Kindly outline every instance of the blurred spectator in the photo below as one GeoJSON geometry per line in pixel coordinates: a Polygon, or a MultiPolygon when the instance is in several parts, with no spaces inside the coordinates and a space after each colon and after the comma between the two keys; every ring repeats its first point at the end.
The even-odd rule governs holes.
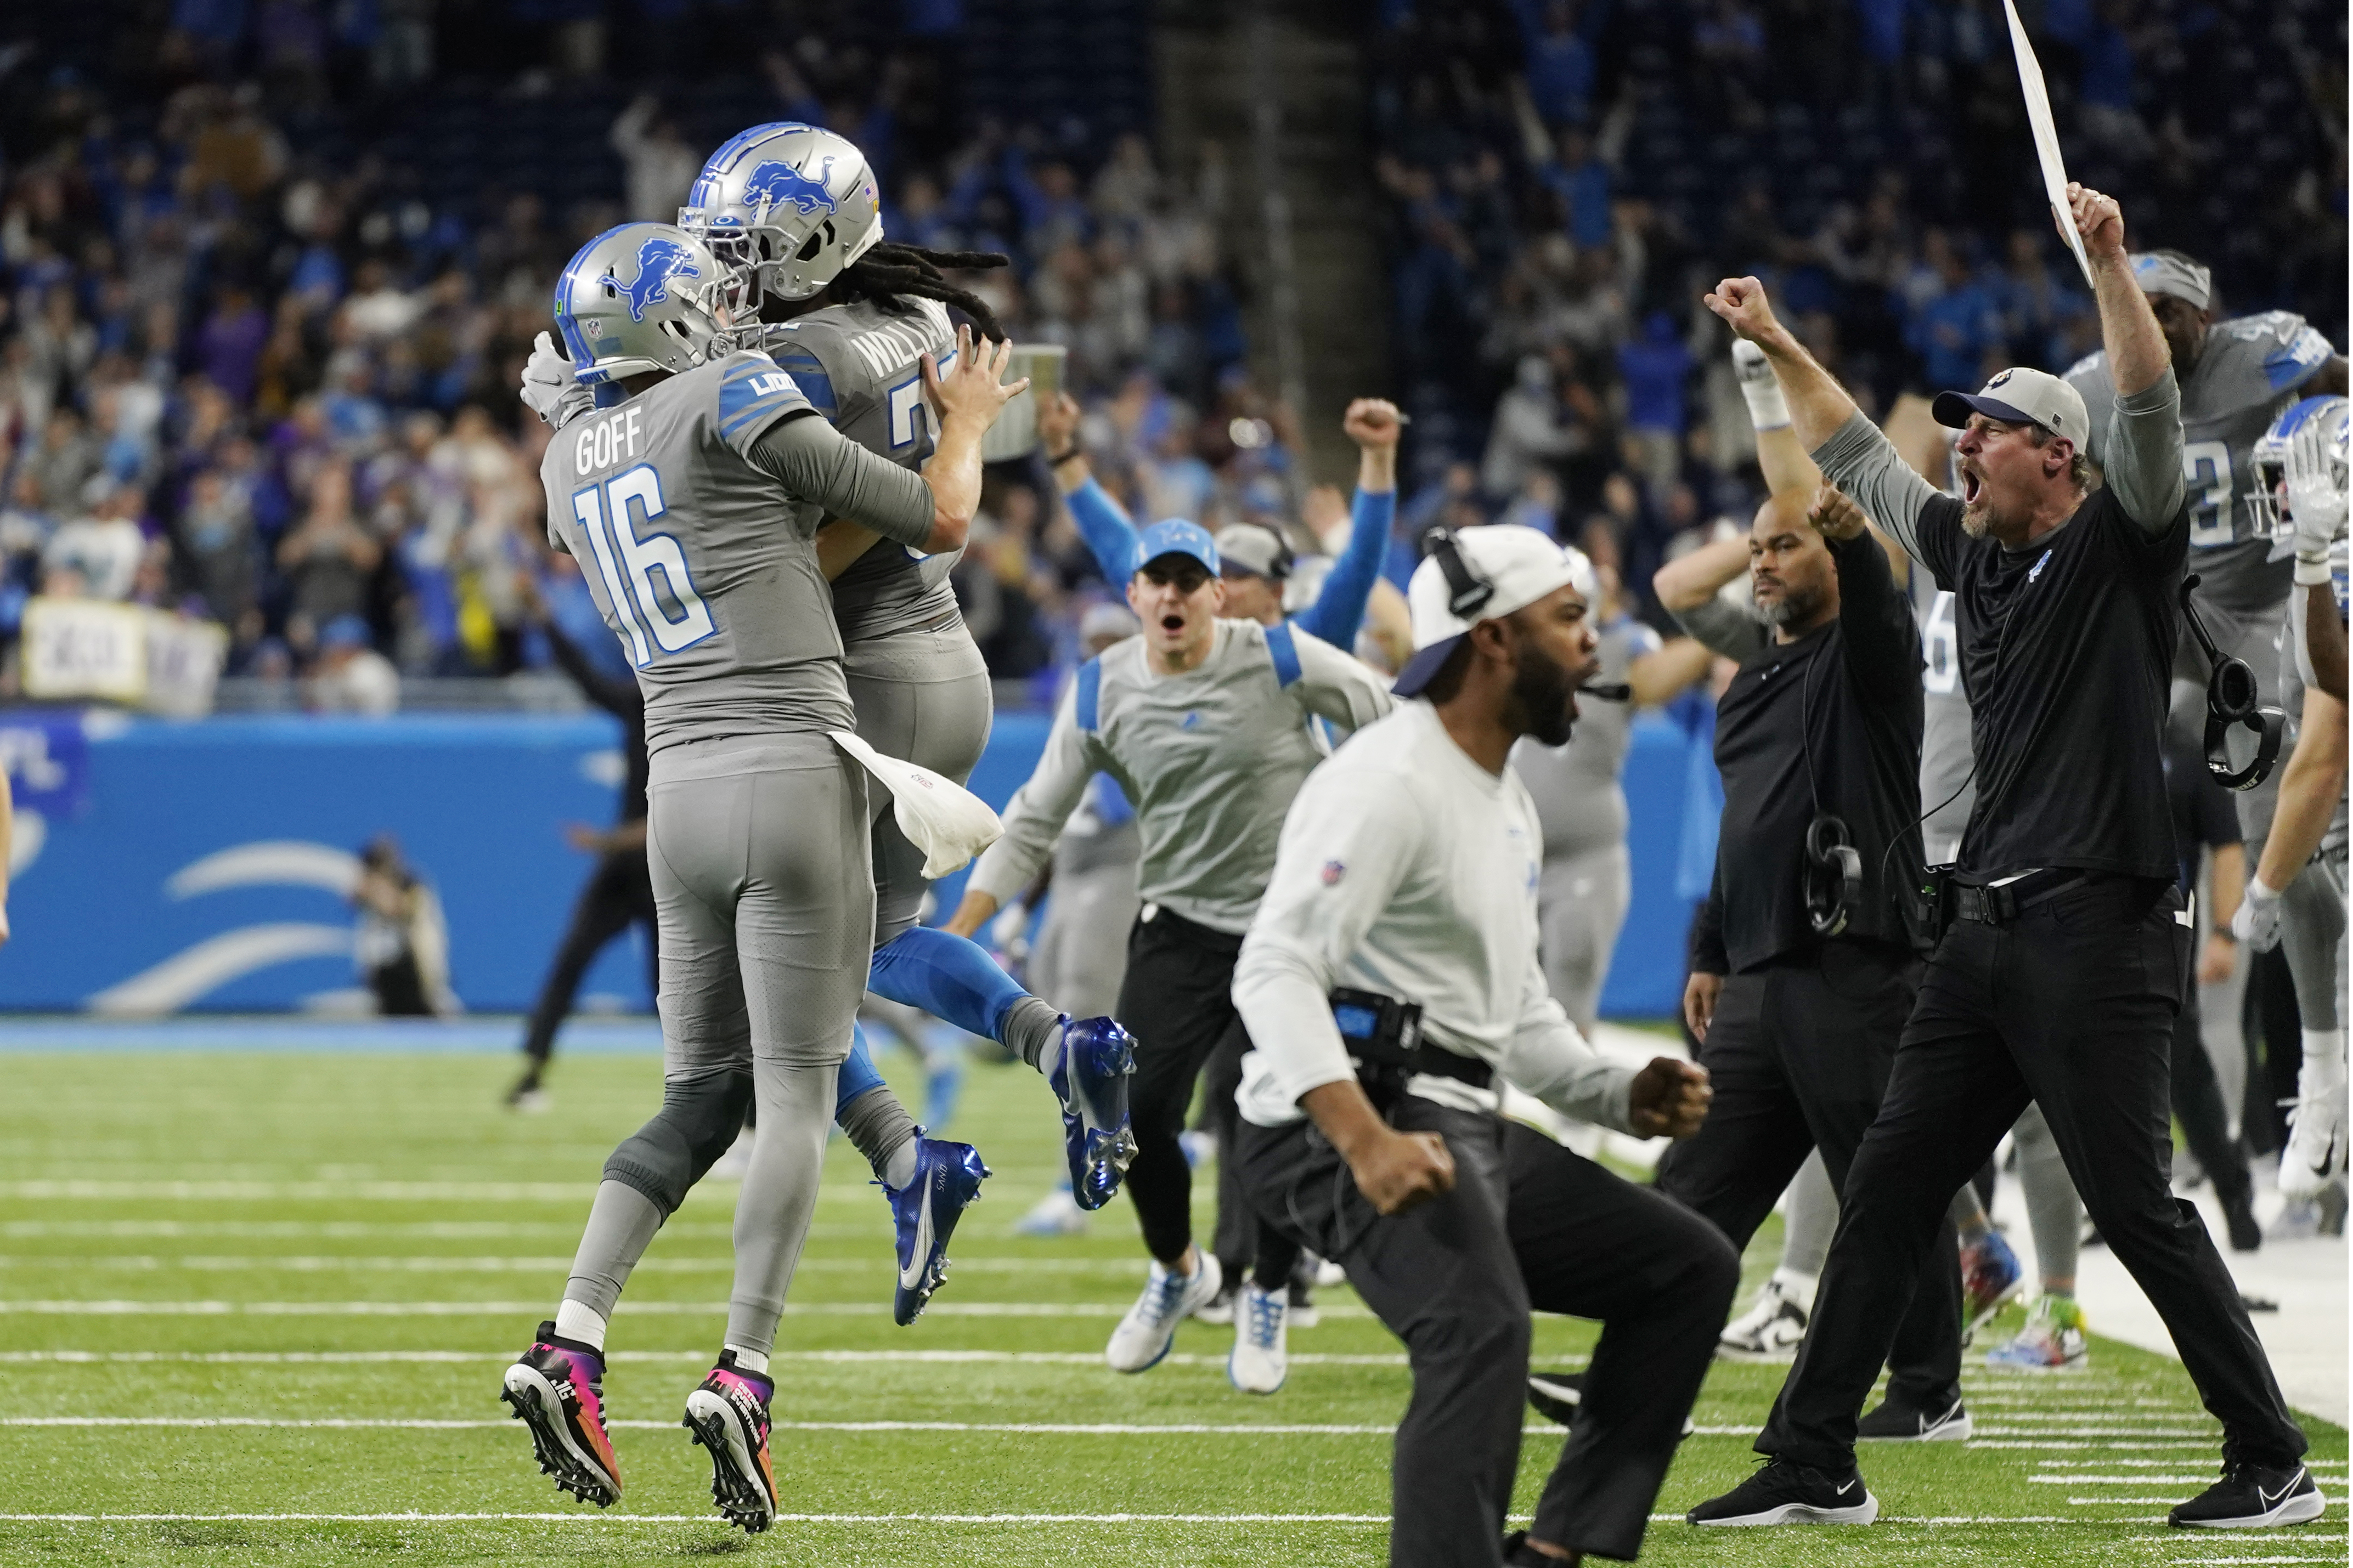
{"type": "Polygon", "coordinates": [[[42,552],[45,593],[120,601],[130,598],[145,549],[145,538],[138,522],[142,499],[136,488],[126,484],[102,485],[90,510],[56,529],[42,552]],[[53,576],[63,580],[54,587],[46,580],[53,576]]]}
{"type": "Polygon", "coordinates": [[[291,616],[316,630],[341,617],[354,616],[365,607],[367,579],[382,557],[381,546],[354,515],[349,465],[340,458],[322,463],[310,481],[308,504],[301,522],[280,542],[276,558],[291,591],[291,616]]]}
{"type": "Polygon", "coordinates": [[[306,705],[314,711],[383,716],[396,711],[399,704],[399,675],[390,661],[371,648],[368,625],[355,615],[343,615],[328,623],[320,632],[318,659],[305,684],[306,705]]]}
{"type": "Polygon", "coordinates": [[[673,119],[664,113],[659,99],[649,93],[635,100],[610,128],[610,142],[623,159],[627,169],[626,216],[631,220],[672,223],[708,153],[689,144],[673,119]]]}

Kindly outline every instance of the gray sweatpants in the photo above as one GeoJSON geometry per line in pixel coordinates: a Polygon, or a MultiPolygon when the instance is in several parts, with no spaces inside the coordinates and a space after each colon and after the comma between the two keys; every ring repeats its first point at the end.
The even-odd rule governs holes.
{"type": "Polygon", "coordinates": [[[1598,1021],[1598,1005],[1630,900],[1630,857],[1622,842],[1544,860],[1539,884],[1540,958],[1550,992],[1581,1030],[1590,1037],[1598,1021]]]}
{"type": "MultiPolygon", "coordinates": [[[[748,1072],[758,1111],[751,1157],[737,1203],[734,1226],[735,1270],[725,1342],[766,1352],[814,1211],[839,1068],[847,1056],[871,953],[874,910],[865,771],[820,733],[795,733],[700,742],[668,748],[652,757],[648,849],[659,918],[665,1084],[674,1086],[748,1072]]],[[[600,1187],[566,1295],[607,1313],[661,1219],[661,1210],[631,1184],[609,1179],[600,1187]]],[[[679,1192],[701,1172],[681,1173],[679,1192]]]]}
{"type": "MultiPolygon", "coordinates": [[[[844,668],[860,738],[886,756],[915,763],[961,784],[968,779],[986,748],[993,720],[993,694],[987,666],[960,617],[952,616],[942,626],[913,629],[860,642],[845,650],[844,668]]],[[[918,923],[929,883],[921,874],[925,857],[898,828],[890,792],[878,786],[871,790],[871,852],[877,907],[872,945],[879,948],[918,923]]]]}

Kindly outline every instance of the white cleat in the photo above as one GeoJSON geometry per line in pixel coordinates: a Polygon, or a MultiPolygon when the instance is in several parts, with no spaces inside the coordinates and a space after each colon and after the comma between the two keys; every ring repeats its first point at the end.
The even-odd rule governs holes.
{"type": "Polygon", "coordinates": [[[1217,1296],[1222,1273],[1214,1254],[1196,1249],[1197,1270],[1190,1276],[1176,1273],[1155,1260],[1143,1292],[1113,1332],[1105,1351],[1105,1361],[1114,1371],[1138,1373],[1155,1365],[1168,1354],[1178,1324],[1217,1296]]]}
{"type": "Polygon", "coordinates": [[[1287,1338],[1288,1287],[1269,1293],[1247,1280],[1234,1295],[1235,1343],[1227,1365],[1230,1383],[1242,1393],[1267,1394],[1281,1389],[1287,1374],[1287,1338]]]}
{"type": "Polygon", "coordinates": [[[2346,1133],[2346,1087],[2341,1070],[2325,1077],[2314,1071],[2315,1064],[2307,1060],[2301,1073],[2298,1102],[2290,1114],[2290,1135],[2281,1156],[2278,1182],[2280,1194],[2291,1203],[2316,1199],[2332,1184],[2345,1179],[2348,1163],[2346,1133]]]}
{"type": "Polygon", "coordinates": [[[1793,1361],[1806,1331],[1810,1314],[1778,1279],[1768,1279],[1748,1312],[1728,1323],[1720,1334],[1717,1355],[1730,1361],[1767,1363],[1793,1361]]]}

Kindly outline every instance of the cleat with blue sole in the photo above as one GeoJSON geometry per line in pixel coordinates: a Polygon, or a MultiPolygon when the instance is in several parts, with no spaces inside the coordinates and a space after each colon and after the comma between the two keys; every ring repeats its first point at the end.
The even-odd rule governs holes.
{"type": "Polygon", "coordinates": [[[895,1222],[898,1272],[893,1299],[893,1319],[901,1326],[911,1325],[944,1281],[948,1264],[945,1248],[965,1209],[978,1199],[980,1184],[991,1173],[970,1145],[923,1138],[918,1129],[916,1174],[902,1189],[884,1188],[895,1222]]]}
{"type": "Polygon", "coordinates": [[[1062,1047],[1049,1082],[1061,1104],[1067,1160],[1073,1200],[1084,1211],[1099,1210],[1115,1195],[1138,1147],[1130,1121],[1127,1080],[1134,1071],[1134,1037],[1111,1017],[1063,1021],[1062,1047]]]}

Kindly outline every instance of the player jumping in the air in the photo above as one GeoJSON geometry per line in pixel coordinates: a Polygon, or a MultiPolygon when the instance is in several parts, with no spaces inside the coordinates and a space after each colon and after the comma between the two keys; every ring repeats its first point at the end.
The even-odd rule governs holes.
{"type": "MultiPolygon", "coordinates": [[[[735,342],[765,349],[822,416],[871,453],[907,468],[923,463],[934,444],[917,372],[923,353],[952,363],[956,349],[944,305],[963,309],[992,341],[1005,336],[984,300],[944,281],[940,268],[1002,265],[1004,258],[883,244],[871,177],[859,150],[832,133],[789,122],[748,130],[714,153],[681,217],[720,258],[735,342]],[[798,203],[777,196],[782,167],[810,170],[798,203]]],[[[974,943],[917,923],[926,888],[923,859],[881,802],[872,825],[877,915],[870,989],[1002,1041],[1046,1075],[1061,1101],[1072,1192],[1088,1209],[1110,1201],[1134,1147],[1125,1108],[1130,1041],[1109,1017],[1074,1021],[1023,990],[974,943]]],[[[961,783],[977,763],[990,727],[991,687],[946,580],[959,552],[923,556],[846,519],[833,519],[817,534],[818,563],[830,582],[860,735],[879,751],[961,783]]],[[[881,1180],[896,1220],[899,1266],[893,1316],[911,1322],[944,1279],[949,1237],[985,1172],[967,1146],[926,1138],[871,1065],[861,1031],[842,1073],[836,1118],[881,1180]]],[[[525,397],[561,430],[588,405],[563,356],[544,342],[526,375],[525,397]]],[[[741,1108],[717,1102],[706,1108],[715,1123],[739,1117],[741,1108]]]]}
{"type": "MultiPolygon", "coordinates": [[[[874,177],[862,153],[844,137],[805,124],[783,121],[747,129],[712,154],[680,212],[681,226],[706,240],[724,268],[740,343],[763,348],[845,437],[897,464],[920,463],[934,443],[916,372],[921,354],[953,356],[955,345],[946,307],[960,309],[992,342],[1006,337],[986,300],[946,281],[942,269],[999,268],[1008,258],[996,253],[936,252],[885,240],[874,177]]],[[[873,826],[878,913],[870,990],[1003,1044],[1047,1078],[1061,1105],[1070,1181],[1082,1207],[1099,1208],[1114,1194],[1136,1147],[1126,1108],[1133,1041],[1110,1016],[1074,1020],[1023,989],[974,942],[918,922],[928,887],[923,860],[885,811],[873,826]]],[[[963,621],[947,577],[961,552],[922,555],[847,519],[835,519],[818,534],[819,559],[831,581],[860,734],[878,750],[962,783],[979,761],[992,723],[992,689],[987,668],[963,621]]],[[[877,1146],[913,1141],[913,1123],[900,1110],[877,1146]]]]}
{"type": "Polygon", "coordinates": [[[575,255],[558,283],[554,311],[577,379],[599,405],[551,441],[542,469],[553,541],[573,554],[645,690],[649,772],[649,857],[659,912],[665,1082],[662,1110],[608,1159],[558,1313],[505,1376],[503,1395],[531,1429],[540,1460],[564,1489],[608,1504],[622,1489],[601,1406],[605,1328],[628,1275],[669,1213],[733,1140],[738,1124],[708,1114],[712,1104],[740,1105],[746,1076],[760,1114],[734,1219],[735,1278],[719,1363],[688,1399],[685,1423],[712,1458],[722,1515],[754,1532],[774,1520],[777,1492],[768,1454],[769,1350],[814,1208],[826,1140],[868,964],[874,915],[868,774],[834,738],[855,723],[816,535],[826,516],[852,516],[899,544],[934,552],[959,549],[978,502],[981,438],[1019,384],[997,385],[1010,351],[974,352],[960,333],[958,365],[942,377],[925,355],[921,384],[942,416],[936,451],[918,476],[840,438],[788,375],[757,353],[724,352],[718,263],[700,242],[670,226],[630,223],[602,235],[575,255]]]}

